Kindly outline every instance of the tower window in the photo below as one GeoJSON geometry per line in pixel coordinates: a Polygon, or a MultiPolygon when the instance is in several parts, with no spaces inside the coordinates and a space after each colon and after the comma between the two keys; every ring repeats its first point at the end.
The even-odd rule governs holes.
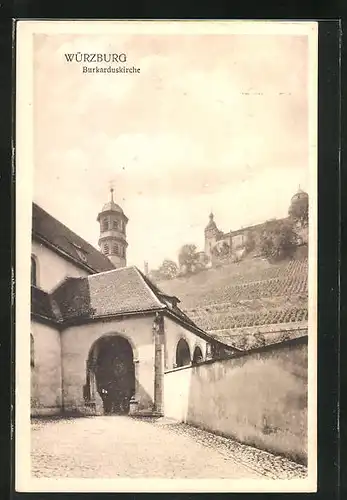
{"type": "Polygon", "coordinates": [[[119,247],[115,242],[113,245],[113,252],[115,255],[119,255],[119,247]]]}
{"type": "Polygon", "coordinates": [[[107,231],[109,228],[109,223],[108,219],[103,219],[102,222],[102,231],[107,231]]]}
{"type": "Polygon", "coordinates": [[[37,267],[36,260],[34,256],[31,256],[31,285],[37,286],[37,267]]]}
{"type": "Polygon", "coordinates": [[[107,255],[109,254],[109,246],[106,242],[104,245],[104,254],[107,255]]]}
{"type": "Polygon", "coordinates": [[[113,220],[113,229],[117,230],[118,228],[118,221],[117,220],[113,220]]]}

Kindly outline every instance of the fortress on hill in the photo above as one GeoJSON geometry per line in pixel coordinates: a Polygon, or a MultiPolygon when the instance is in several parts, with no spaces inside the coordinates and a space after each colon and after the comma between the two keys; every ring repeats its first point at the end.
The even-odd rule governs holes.
{"type": "MultiPolygon", "coordinates": [[[[205,229],[205,244],[204,249],[205,253],[212,261],[216,258],[221,257],[234,257],[241,256],[245,248],[247,241],[251,238],[256,245],[267,222],[265,222],[255,225],[241,228],[234,231],[230,231],[225,233],[218,228],[213,215],[212,211],[209,216],[209,221],[205,229]]],[[[295,229],[298,236],[298,245],[307,244],[308,240],[308,233],[307,229],[296,225],[295,229]]],[[[305,199],[308,199],[308,194],[299,188],[298,192],[291,198],[291,203],[305,199]]],[[[285,221],[287,218],[282,219],[278,219],[277,222],[285,221]]]]}
{"type": "MultiPolygon", "coordinates": [[[[206,253],[210,260],[210,268],[191,275],[182,275],[174,279],[160,281],[160,287],[167,293],[179,297],[182,310],[201,328],[214,338],[228,345],[242,350],[246,350],[283,341],[307,334],[308,326],[308,225],[294,222],[294,229],[297,234],[297,249],[292,259],[270,263],[257,254],[257,244],[268,222],[224,233],[219,229],[211,212],[209,222],[205,229],[205,253],[200,251],[201,256],[206,253]],[[255,250],[247,255],[247,242],[253,239],[255,250]]],[[[308,194],[300,189],[290,200],[290,207],[303,200],[308,201],[308,194]]],[[[274,223],[286,222],[289,218],[273,220],[274,223]]]]}

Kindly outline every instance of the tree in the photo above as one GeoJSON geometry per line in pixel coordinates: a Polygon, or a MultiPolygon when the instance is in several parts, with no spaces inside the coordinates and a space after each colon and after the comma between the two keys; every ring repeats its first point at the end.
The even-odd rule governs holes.
{"type": "Polygon", "coordinates": [[[260,250],[262,255],[269,260],[280,260],[291,256],[297,245],[297,236],[290,221],[275,221],[270,221],[265,224],[265,227],[260,239],[260,250]]]}
{"type": "Polygon", "coordinates": [[[245,247],[246,252],[249,253],[253,251],[255,249],[256,245],[256,240],[253,231],[248,231],[248,232],[246,236],[245,247]]]}
{"type": "Polygon", "coordinates": [[[167,278],[168,279],[172,279],[176,277],[178,273],[178,268],[177,264],[173,261],[168,259],[165,259],[159,269],[160,274],[167,278]]]}
{"type": "Polygon", "coordinates": [[[173,261],[168,259],[165,259],[159,268],[150,271],[149,276],[152,281],[156,282],[175,278],[178,274],[178,268],[177,264],[173,261]]]}
{"type": "Polygon", "coordinates": [[[304,195],[293,199],[289,208],[289,216],[295,223],[299,223],[303,227],[308,226],[308,218],[309,212],[308,199],[308,195],[304,195]]]}
{"type": "Polygon", "coordinates": [[[198,270],[202,270],[207,268],[207,267],[210,262],[210,260],[208,256],[205,252],[199,252],[198,255],[198,261],[196,265],[196,269],[198,270]]]}
{"type": "Polygon", "coordinates": [[[178,259],[180,267],[185,269],[187,273],[191,273],[195,272],[196,268],[198,267],[199,259],[199,255],[197,251],[196,245],[192,244],[186,244],[181,247],[179,252],[178,259]]]}
{"type": "Polygon", "coordinates": [[[212,253],[215,257],[222,258],[228,256],[230,253],[230,248],[228,242],[227,242],[224,240],[217,242],[213,248],[212,249],[212,253]]]}

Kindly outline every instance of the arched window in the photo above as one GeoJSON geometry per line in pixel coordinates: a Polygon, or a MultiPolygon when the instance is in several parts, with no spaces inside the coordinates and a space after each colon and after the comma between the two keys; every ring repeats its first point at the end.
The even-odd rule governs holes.
{"type": "Polygon", "coordinates": [[[176,366],[178,367],[190,365],[191,361],[190,351],[189,346],[186,340],[182,338],[178,342],[176,350],[176,366]]]}
{"type": "Polygon", "coordinates": [[[35,286],[37,286],[37,265],[36,260],[34,256],[31,256],[31,284],[35,286]]]}
{"type": "Polygon", "coordinates": [[[107,255],[109,254],[109,246],[106,242],[104,245],[104,254],[107,255]]]}
{"type": "Polygon", "coordinates": [[[107,218],[106,218],[102,220],[102,231],[107,231],[109,228],[109,222],[107,218]]]}
{"type": "Polygon", "coordinates": [[[30,334],[30,361],[31,367],[33,367],[35,366],[35,362],[34,345],[34,338],[32,334],[30,334]]]}
{"type": "Polygon", "coordinates": [[[194,351],[193,358],[193,364],[195,364],[199,363],[203,361],[203,357],[202,352],[199,346],[196,346],[194,351]]]}

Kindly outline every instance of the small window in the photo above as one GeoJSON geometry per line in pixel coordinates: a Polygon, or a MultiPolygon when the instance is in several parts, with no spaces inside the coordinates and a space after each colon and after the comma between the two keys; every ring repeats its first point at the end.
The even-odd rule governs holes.
{"type": "Polygon", "coordinates": [[[113,229],[118,230],[119,227],[118,222],[117,220],[113,220],[113,229]]]}
{"type": "Polygon", "coordinates": [[[106,231],[109,230],[109,223],[108,219],[103,219],[102,222],[102,231],[106,231]]]}
{"type": "Polygon", "coordinates": [[[113,254],[118,255],[119,255],[119,248],[117,244],[115,244],[117,243],[113,244],[113,254]]]}
{"type": "Polygon", "coordinates": [[[106,244],[104,244],[104,254],[107,255],[109,254],[109,246],[106,242],[106,244]]]}
{"type": "Polygon", "coordinates": [[[87,260],[85,253],[81,250],[80,249],[76,249],[76,251],[78,255],[82,261],[86,262],[87,260]]]}
{"type": "Polygon", "coordinates": [[[34,347],[34,338],[32,334],[30,334],[30,359],[31,367],[34,367],[35,365],[34,347]]]}
{"type": "Polygon", "coordinates": [[[31,285],[37,286],[37,267],[36,260],[34,256],[31,256],[31,285]]]}

